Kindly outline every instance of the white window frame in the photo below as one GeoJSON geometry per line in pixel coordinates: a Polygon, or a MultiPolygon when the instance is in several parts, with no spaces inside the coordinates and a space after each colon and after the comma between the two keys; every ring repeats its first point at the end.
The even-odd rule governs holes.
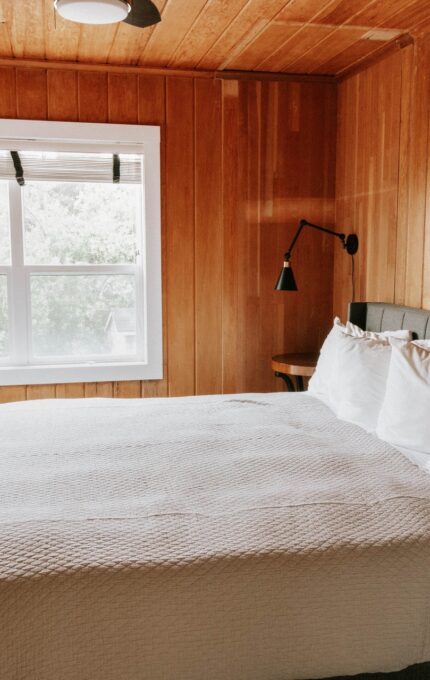
{"type": "MultiPolygon", "coordinates": [[[[142,294],[136,296],[144,305],[144,326],[137,331],[139,361],[117,361],[52,364],[39,361],[38,365],[9,365],[0,362],[0,385],[38,384],[163,379],[162,326],[160,171],[160,126],[56,122],[4,119],[0,119],[0,148],[11,150],[44,150],[143,154],[143,217],[142,251],[139,255],[141,278],[137,285],[142,294]]],[[[28,349],[17,345],[29,336],[25,328],[20,329],[13,316],[24,294],[30,300],[28,289],[29,272],[42,271],[46,273],[65,272],[67,266],[26,265],[25,270],[23,262],[19,263],[21,282],[17,287],[8,285],[9,307],[9,343],[11,356],[28,354],[28,349]]],[[[69,269],[75,273],[111,273],[112,267],[101,265],[71,265],[69,269]]],[[[11,211],[21,211],[20,189],[17,185],[10,190],[11,211]]],[[[128,273],[130,268],[126,265],[120,268],[115,264],[118,273],[128,273]]],[[[0,274],[10,273],[10,266],[0,266],[0,274]]],[[[29,324],[28,314],[26,319],[21,319],[20,324],[29,324]]],[[[16,239],[11,244],[11,248],[16,247],[16,239]]]]}

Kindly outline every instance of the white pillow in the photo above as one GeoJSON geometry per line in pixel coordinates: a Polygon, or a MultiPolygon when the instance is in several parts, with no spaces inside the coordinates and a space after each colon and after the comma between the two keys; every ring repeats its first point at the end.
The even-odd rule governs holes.
{"type": "Polygon", "coordinates": [[[421,342],[404,342],[392,339],[392,354],[387,382],[387,387],[385,397],[378,421],[377,432],[378,437],[396,446],[404,447],[424,453],[430,454],[430,343],[421,342]]]}
{"type": "Polygon", "coordinates": [[[415,340],[413,344],[419,347],[430,349],[430,340],[415,340]]]}
{"type": "Polygon", "coordinates": [[[338,353],[337,376],[332,382],[332,388],[335,393],[333,401],[337,402],[338,406],[336,414],[339,418],[363,427],[367,432],[375,432],[379,414],[384,399],[391,354],[391,347],[388,338],[356,337],[344,334],[338,344],[338,353]]]}
{"type": "MultiPolygon", "coordinates": [[[[408,330],[390,331],[379,333],[365,331],[348,321],[344,326],[336,316],[333,326],[322,347],[315,371],[309,382],[308,389],[310,394],[320,399],[338,415],[346,383],[348,382],[351,370],[350,361],[357,354],[354,351],[351,358],[348,354],[352,349],[353,345],[343,348],[348,355],[343,361],[342,367],[339,366],[342,339],[347,335],[359,338],[381,340],[388,349],[388,355],[385,361],[389,362],[390,347],[388,337],[393,334],[398,334],[406,339],[411,339],[411,334],[408,330]],[[339,378],[345,370],[345,375],[340,383],[339,378]]],[[[362,410],[362,406],[357,406],[357,413],[353,407],[353,403],[362,401],[359,394],[352,384],[348,393],[349,407],[347,403],[342,410],[342,419],[350,420],[367,428],[371,426],[371,431],[375,431],[377,412],[369,424],[369,418],[363,418],[359,414],[362,410]],[[361,423],[366,421],[366,426],[361,423]]],[[[385,378],[388,370],[387,363],[380,367],[385,378]]],[[[380,393],[381,387],[376,385],[368,390],[380,393]]],[[[361,359],[358,365],[358,372],[361,368],[365,357],[360,354],[361,359]]],[[[361,386],[363,381],[360,377],[358,381],[361,386]]],[[[377,381],[378,371],[375,375],[375,382],[377,381]]],[[[371,345],[366,348],[371,350],[371,345]]],[[[379,410],[382,401],[378,405],[379,410]]]]}
{"type": "Polygon", "coordinates": [[[336,412],[337,405],[334,401],[334,392],[332,386],[333,376],[333,372],[336,372],[338,348],[339,339],[346,333],[346,327],[341,323],[339,318],[335,317],[332,329],[326,338],[321,348],[315,371],[308,384],[308,392],[322,401],[336,412]]]}
{"type": "Polygon", "coordinates": [[[346,332],[355,337],[364,337],[376,339],[394,337],[406,340],[412,340],[412,333],[408,330],[400,330],[390,331],[376,332],[364,330],[358,326],[349,321],[346,324],[346,332]]]}

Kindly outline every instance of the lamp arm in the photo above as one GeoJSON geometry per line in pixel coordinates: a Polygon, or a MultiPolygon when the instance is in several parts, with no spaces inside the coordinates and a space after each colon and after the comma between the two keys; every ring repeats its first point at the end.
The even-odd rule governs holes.
{"type": "Polygon", "coordinates": [[[299,237],[301,232],[304,227],[310,227],[323,232],[330,234],[339,238],[342,242],[344,247],[346,247],[345,234],[337,232],[315,224],[311,223],[304,219],[299,221],[299,226],[295,234],[288,250],[285,254],[285,261],[288,261],[290,259],[292,251],[299,237]]]}

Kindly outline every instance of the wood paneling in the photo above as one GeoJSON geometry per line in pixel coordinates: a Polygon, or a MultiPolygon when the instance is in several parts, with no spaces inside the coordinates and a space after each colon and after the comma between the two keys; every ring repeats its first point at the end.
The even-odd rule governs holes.
{"type": "Polygon", "coordinates": [[[47,71],[48,103],[48,119],[58,121],[68,121],[76,119],[78,110],[77,81],[77,75],[75,71],[59,70],[47,71]],[[68,93],[67,97],[64,96],[64,92],[68,93]]]}
{"type": "Polygon", "coordinates": [[[78,97],[79,107],[78,118],[80,122],[95,122],[102,123],[107,122],[108,116],[108,88],[107,83],[108,79],[108,75],[102,72],[80,71],[78,74],[78,97]]]}
{"type": "Polygon", "coordinates": [[[195,393],[195,321],[194,317],[195,297],[195,225],[194,164],[194,82],[189,78],[168,78],[166,96],[166,173],[167,181],[165,187],[166,213],[166,221],[169,226],[166,238],[167,258],[168,262],[166,287],[168,327],[167,348],[167,360],[169,368],[169,391],[171,395],[195,393]]]}
{"type": "Polygon", "coordinates": [[[161,129],[164,350],[164,379],[160,381],[0,388],[0,400],[63,397],[143,397],[243,391],[264,391],[282,389],[282,382],[274,378],[269,364],[273,353],[316,350],[331,321],[332,240],[320,234],[304,234],[295,254],[295,272],[301,290],[295,295],[272,290],[282,264],[282,256],[300,217],[327,224],[333,224],[336,103],[335,84],[287,81],[229,80],[172,77],[51,69],[2,67],[0,73],[0,116],[32,115],[27,94],[32,97],[37,115],[60,119],[159,124],[161,129]]]}
{"type": "MultiPolygon", "coordinates": [[[[357,299],[383,301],[430,308],[429,246],[430,242],[429,147],[429,88],[430,46],[428,40],[422,39],[341,83],[339,87],[338,118],[336,209],[336,222],[339,229],[357,232],[360,238],[360,249],[356,257],[357,299]]],[[[347,303],[351,297],[349,259],[343,252],[336,251],[335,262],[334,311],[345,316],[347,303]]]]}
{"type": "Polygon", "coordinates": [[[54,10],[52,0],[0,0],[0,57],[24,59],[45,59],[87,63],[133,65],[194,69],[248,69],[304,73],[340,73],[380,49],[386,43],[405,33],[419,33],[430,29],[430,8],[427,0],[264,0],[155,0],[162,14],[162,22],[148,29],[139,29],[122,22],[116,25],[98,26],[83,25],[65,21],[54,10]],[[369,31],[376,28],[388,31],[370,39],[369,31]]]}
{"type": "Polygon", "coordinates": [[[222,298],[219,293],[222,288],[223,265],[222,176],[222,83],[218,80],[210,81],[202,80],[195,83],[195,268],[195,377],[197,394],[218,393],[222,390],[222,298]],[[211,134],[205,138],[196,132],[203,129],[210,130],[211,134]],[[211,337],[211,343],[205,342],[207,337],[211,337]]]}

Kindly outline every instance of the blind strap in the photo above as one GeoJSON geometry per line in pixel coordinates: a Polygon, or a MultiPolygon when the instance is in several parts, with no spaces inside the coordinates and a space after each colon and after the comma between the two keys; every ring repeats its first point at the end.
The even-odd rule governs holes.
{"type": "MultiPolygon", "coordinates": [[[[114,153],[78,152],[28,151],[17,149],[19,153],[19,160],[24,172],[20,171],[17,175],[25,177],[25,184],[36,181],[97,183],[101,182],[112,183],[116,181],[126,184],[141,184],[143,171],[143,156],[139,154],[123,154],[114,150],[119,161],[114,161],[114,153]]],[[[13,163],[18,154],[11,153],[10,149],[6,150],[0,148],[0,180],[16,180],[18,166],[13,163]]]]}
{"type": "Polygon", "coordinates": [[[113,154],[113,183],[120,183],[120,158],[118,154],[113,154]]]}
{"type": "Polygon", "coordinates": [[[25,182],[24,177],[24,173],[20,158],[19,153],[15,151],[10,151],[15,170],[15,174],[17,182],[20,186],[24,186],[25,182]]]}

